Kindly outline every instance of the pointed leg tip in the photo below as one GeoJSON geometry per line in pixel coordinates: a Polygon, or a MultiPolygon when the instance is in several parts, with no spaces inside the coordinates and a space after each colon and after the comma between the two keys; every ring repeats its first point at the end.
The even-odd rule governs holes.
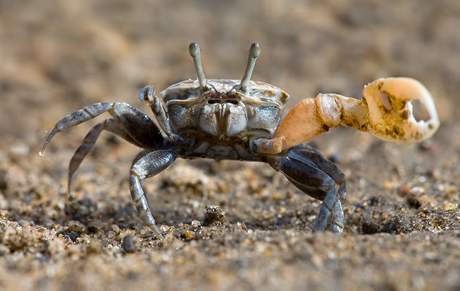
{"type": "Polygon", "coordinates": [[[334,233],[338,235],[342,234],[344,229],[344,225],[341,225],[343,224],[337,222],[333,222],[330,228],[330,230],[334,233]]]}
{"type": "Polygon", "coordinates": [[[43,144],[39,152],[38,151],[38,155],[41,157],[44,157],[45,155],[46,149],[50,141],[48,137],[45,142],[43,144]]]}
{"type": "Polygon", "coordinates": [[[160,229],[158,228],[156,224],[148,224],[148,226],[151,231],[150,233],[143,237],[150,238],[155,238],[159,240],[164,240],[165,238],[165,237],[162,233],[160,229]]]}

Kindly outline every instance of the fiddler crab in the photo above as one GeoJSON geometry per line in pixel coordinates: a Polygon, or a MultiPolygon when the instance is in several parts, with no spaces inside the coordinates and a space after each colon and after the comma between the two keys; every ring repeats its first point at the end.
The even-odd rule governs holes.
{"type": "Polygon", "coordinates": [[[131,195],[139,212],[146,224],[159,234],[158,229],[142,184],[145,179],[156,175],[170,166],[178,157],[187,159],[204,158],[266,162],[277,171],[282,172],[290,182],[307,194],[323,202],[313,226],[314,231],[329,230],[336,233],[342,232],[344,227],[344,216],[341,201],[346,196],[346,185],[345,176],[335,164],[321,155],[319,151],[306,142],[332,128],[342,125],[368,132],[386,141],[403,142],[417,142],[432,136],[439,126],[438,115],[430,93],[420,82],[409,78],[380,78],[366,85],[363,90],[364,98],[360,99],[327,93],[320,93],[314,98],[303,99],[282,118],[283,108],[289,96],[285,91],[268,83],[250,80],[260,51],[260,46],[256,42],[250,47],[247,67],[241,80],[223,79],[206,79],[201,60],[199,45],[191,42],[189,49],[197,74],[197,80],[185,80],[172,85],[157,95],[153,86],[145,86],[139,93],[139,98],[149,106],[153,113],[153,119],[127,103],[115,102],[102,102],[93,104],[71,113],[62,118],[49,133],[40,153],[43,154],[47,145],[57,133],[87,121],[107,112],[111,117],[93,126],[70,160],[68,175],[68,188],[69,194],[73,175],[93,147],[101,132],[105,130],[123,138],[129,142],[144,149],[134,160],[130,169],[129,182],[131,195]],[[430,116],[427,120],[416,120],[412,103],[415,99],[421,102],[430,116]]]}

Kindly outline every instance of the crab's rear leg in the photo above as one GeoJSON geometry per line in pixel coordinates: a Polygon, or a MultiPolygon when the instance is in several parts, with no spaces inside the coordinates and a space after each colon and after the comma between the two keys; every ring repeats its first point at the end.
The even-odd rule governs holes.
{"type": "Polygon", "coordinates": [[[163,143],[163,138],[153,122],[151,121],[149,117],[137,109],[126,103],[114,102],[102,102],[87,106],[77,111],[70,113],[57,122],[46,138],[39,155],[44,155],[47,146],[56,134],[70,128],[92,119],[106,112],[107,112],[122,123],[131,137],[135,136],[135,139],[142,144],[152,145],[156,145],[159,143],[163,143]]]}
{"type": "Polygon", "coordinates": [[[152,214],[150,206],[142,185],[142,181],[159,173],[164,170],[175,161],[177,154],[172,150],[156,150],[158,151],[145,152],[141,152],[134,161],[130,171],[130,179],[129,177],[131,195],[138,211],[143,217],[144,221],[158,233],[160,233],[156,225],[156,222],[152,214]]]}
{"type": "Polygon", "coordinates": [[[398,142],[417,142],[432,136],[439,126],[439,121],[436,109],[430,93],[420,82],[409,78],[383,78],[366,85],[363,91],[364,99],[358,99],[335,94],[319,94],[313,99],[305,99],[298,103],[286,116],[280,124],[273,139],[255,141],[254,145],[259,152],[272,153],[278,153],[305,142],[326,131],[330,128],[345,125],[362,131],[366,131],[384,140],[398,142]],[[426,120],[416,120],[413,111],[413,105],[411,101],[419,100],[430,117],[426,120]]]}
{"type": "Polygon", "coordinates": [[[334,232],[338,233],[342,232],[344,223],[344,218],[341,200],[346,194],[345,178],[343,174],[334,163],[324,158],[321,154],[311,147],[307,145],[300,145],[291,149],[286,153],[282,155],[268,157],[270,163],[275,169],[283,172],[291,183],[307,194],[315,198],[323,201],[320,211],[313,227],[313,231],[322,231],[329,229],[334,232]]]}
{"type": "Polygon", "coordinates": [[[123,126],[122,123],[115,119],[111,118],[107,119],[91,128],[85,137],[80,145],[74,153],[70,161],[68,171],[68,194],[71,195],[71,185],[74,174],[77,170],[84,159],[88,154],[94,146],[98,138],[103,130],[106,130],[114,134],[123,138],[129,142],[140,147],[144,147],[147,146],[138,142],[131,137],[123,126]]]}
{"type": "Polygon", "coordinates": [[[87,121],[96,117],[110,110],[114,107],[115,103],[113,102],[100,102],[85,107],[77,111],[68,114],[58,121],[53,128],[49,133],[44,143],[40,152],[40,155],[44,155],[47,146],[51,141],[56,134],[64,130],[72,127],[87,121]]]}
{"type": "MultiPolygon", "coordinates": [[[[169,141],[165,140],[158,129],[149,117],[137,109],[125,103],[97,103],[86,107],[78,111],[69,114],[58,122],[48,136],[42,150],[44,151],[46,146],[57,133],[91,119],[105,112],[109,112],[113,117],[102,122],[93,127],[85,137],[82,143],[73,155],[69,165],[69,179],[68,183],[69,191],[73,175],[83,160],[93,147],[102,131],[106,130],[122,137],[132,144],[151,150],[161,149],[168,146],[169,141]]],[[[131,173],[130,181],[132,185],[133,198],[138,206],[138,208],[148,224],[155,223],[143,191],[139,191],[140,180],[155,174],[155,169],[160,171],[164,161],[165,157],[158,153],[158,161],[153,161],[150,167],[145,163],[153,160],[154,154],[143,157],[137,158],[131,173]]]]}

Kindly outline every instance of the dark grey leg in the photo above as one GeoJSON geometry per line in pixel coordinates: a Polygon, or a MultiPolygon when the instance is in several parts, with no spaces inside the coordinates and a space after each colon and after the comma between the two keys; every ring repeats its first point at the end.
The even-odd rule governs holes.
{"type": "Polygon", "coordinates": [[[338,186],[338,192],[340,199],[345,198],[346,194],[346,181],[345,176],[341,170],[340,170],[336,164],[325,158],[323,156],[317,149],[307,144],[303,144],[295,148],[297,153],[307,158],[316,164],[320,169],[331,177],[335,181],[338,186]]]}
{"type": "Polygon", "coordinates": [[[145,114],[136,108],[126,103],[116,103],[113,109],[109,113],[121,123],[128,134],[133,139],[138,143],[142,145],[143,148],[157,149],[162,148],[166,145],[166,141],[153,121],[145,114]]]}
{"type": "Polygon", "coordinates": [[[156,175],[173,163],[177,156],[175,152],[171,150],[157,150],[159,151],[145,152],[141,153],[134,161],[130,171],[130,189],[132,198],[139,212],[142,216],[146,224],[150,226],[158,233],[160,233],[156,225],[156,223],[151,211],[145,192],[142,186],[142,181],[147,178],[156,175]]]}
{"type": "Polygon", "coordinates": [[[91,128],[91,129],[84,138],[81,144],[74,153],[70,161],[68,171],[68,193],[70,196],[71,190],[71,185],[73,176],[86,156],[87,156],[95,144],[100,134],[104,129],[119,136],[123,138],[129,142],[140,147],[144,146],[138,143],[129,136],[126,131],[123,127],[121,123],[115,119],[107,119],[91,128]]]}
{"type": "Polygon", "coordinates": [[[345,196],[346,190],[344,175],[335,164],[322,157],[319,152],[307,145],[302,145],[293,148],[283,155],[269,160],[270,164],[277,170],[281,170],[292,183],[307,194],[313,197],[323,201],[321,208],[316,221],[313,227],[314,231],[322,231],[329,229],[335,232],[342,232],[344,217],[340,199],[345,196]]]}
{"type": "Polygon", "coordinates": [[[145,145],[145,147],[157,148],[162,145],[163,145],[164,141],[158,129],[148,116],[141,112],[137,109],[126,103],[110,102],[102,102],[93,104],[71,113],[67,115],[59,121],[56,124],[47,137],[40,153],[43,155],[47,146],[55,135],[60,132],[94,118],[108,111],[113,117],[121,122],[131,137],[139,143],[145,145]]]}
{"type": "Polygon", "coordinates": [[[337,200],[335,207],[333,211],[333,215],[334,215],[332,222],[331,229],[334,233],[340,233],[343,231],[344,227],[344,213],[342,207],[341,201],[339,200],[337,200]]]}
{"type": "Polygon", "coordinates": [[[334,219],[341,219],[333,213],[336,208],[337,202],[341,201],[339,200],[335,186],[331,186],[327,192],[320,209],[320,211],[314,224],[313,229],[315,231],[324,231],[328,228],[332,230],[338,230],[338,228],[333,228],[332,225],[338,225],[342,226],[344,221],[334,221],[334,219]]]}
{"type": "Polygon", "coordinates": [[[47,137],[43,145],[42,149],[40,153],[44,154],[46,148],[56,134],[68,128],[72,127],[89,120],[94,118],[99,115],[113,108],[114,103],[110,102],[103,102],[99,103],[96,103],[69,114],[65,116],[60,120],[56,124],[50,132],[47,137]]]}

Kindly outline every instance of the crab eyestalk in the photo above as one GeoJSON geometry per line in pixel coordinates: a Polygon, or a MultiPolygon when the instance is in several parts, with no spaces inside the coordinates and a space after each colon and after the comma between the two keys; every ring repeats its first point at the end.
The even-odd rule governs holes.
{"type": "Polygon", "coordinates": [[[194,42],[192,42],[189,46],[189,52],[193,59],[195,68],[200,86],[200,87],[203,91],[206,87],[207,83],[202,63],[201,58],[200,49],[198,44],[194,42]]]}
{"type": "Polygon", "coordinates": [[[249,53],[247,65],[245,72],[240,84],[240,88],[243,92],[247,90],[247,87],[250,80],[252,76],[256,62],[256,61],[259,56],[261,51],[260,46],[258,43],[253,43],[250,48],[249,53]]]}
{"type": "Polygon", "coordinates": [[[366,131],[381,139],[388,141],[406,143],[419,142],[432,136],[438,128],[440,123],[432,97],[428,90],[419,82],[410,78],[383,78],[374,81],[365,86],[363,92],[364,98],[360,99],[348,97],[336,94],[319,94],[313,99],[309,98],[301,101],[287,114],[280,124],[272,140],[268,140],[257,146],[263,151],[269,153],[276,153],[287,149],[310,140],[320,134],[340,125],[352,127],[361,131],[366,131]],[[411,101],[418,100],[423,105],[430,116],[429,120],[417,120],[414,115],[411,101]]]}

